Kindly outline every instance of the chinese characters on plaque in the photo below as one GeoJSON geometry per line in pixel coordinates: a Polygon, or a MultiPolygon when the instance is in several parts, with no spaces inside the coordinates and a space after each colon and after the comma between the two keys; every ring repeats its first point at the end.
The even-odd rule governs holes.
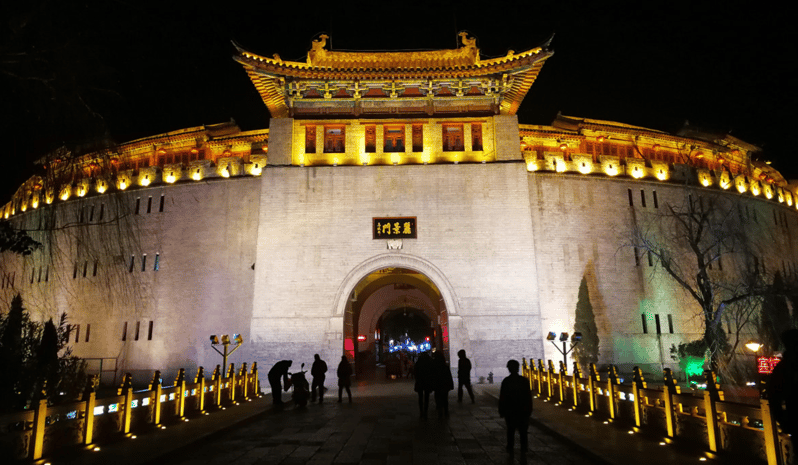
{"type": "Polygon", "coordinates": [[[373,239],[413,239],[417,238],[416,221],[416,217],[394,217],[392,218],[373,218],[373,239]]]}

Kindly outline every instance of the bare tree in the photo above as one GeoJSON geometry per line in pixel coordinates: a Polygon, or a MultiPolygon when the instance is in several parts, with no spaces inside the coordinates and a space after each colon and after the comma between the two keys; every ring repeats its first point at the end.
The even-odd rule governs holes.
{"type": "Polygon", "coordinates": [[[656,266],[666,272],[695,302],[703,325],[703,334],[701,340],[709,353],[711,366],[717,374],[724,370],[732,360],[746,326],[755,322],[762,295],[768,294],[770,288],[764,280],[764,263],[759,255],[757,245],[745,232],[743,216],[736,207],[735,199],[688,189],[683,202],[677,205],[666,203],[659,213],[640,217],[633,232],[632,245],[644,253],[648,253],[656,259],[656,266]],[[724,319],[727,324],[733,334],[727,334],[723,327],[724,319]]]}

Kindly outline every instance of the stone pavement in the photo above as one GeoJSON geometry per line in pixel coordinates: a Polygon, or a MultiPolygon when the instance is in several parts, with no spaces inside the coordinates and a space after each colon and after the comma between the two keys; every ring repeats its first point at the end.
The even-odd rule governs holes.
{"type": "Polygon", "coordinates": [[[328,392],[323,405],[311,404],[303,410],[293,407],[273,408],[269,396],[132,439],[105,446],[98,452],[85,452],[67,459],[52,460],[53,464],[94,464],[135,465],[148,463],[190,465],[232,463],[236,465],[261,464],[290,464],[353,463],[368,464],[529,463],[559,465],[576,464],[633,464],[699,463],[699,455],[659,444],[660,438],[645,438],[638,434],[628,435],[628,429],[602,422],[537,399],[530,432],[529,453],[521,456],[516,440],[516,453],[511,456],[505,452],[505,426],[497,411],[498,385],[474,385],[477,403],[456,403],[456,393],[450,394],[450,418],[438,418],[431,398],[430,419],[421,421],[418,414],[417,399],[409,381],[353,385],[353,403],[338,403],[332,389],[328,392]]]}

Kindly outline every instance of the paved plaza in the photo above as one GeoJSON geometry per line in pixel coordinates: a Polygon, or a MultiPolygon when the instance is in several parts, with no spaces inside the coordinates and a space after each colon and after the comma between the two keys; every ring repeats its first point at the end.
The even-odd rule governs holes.
{"type": "Polygon", "coordinates": [[[455,394],[450,396],[450,418],[440,418],[431,400],[429,419],[421,420],[412,382],[395,381],[391,384],[372,384],[355,388],[353,403],[337,403],[337,392],[329,391],[323,404],[311,404],[305,409],[294,408],[274,409],[252,421],[190,449],[163,458],[158,462],[185,465],[194,465],[218,463],[253,464],[458,464],[507,463],[576,464],[593,463],[590,459],[548,433],[533,426],[531,430],[530,449],[526,457],[521,456],[516,439],[516,453],[511,457],[505,450],[505,422],[498,416],[496,399],[482,392],[475,403],[457,403],[455,394]]]}

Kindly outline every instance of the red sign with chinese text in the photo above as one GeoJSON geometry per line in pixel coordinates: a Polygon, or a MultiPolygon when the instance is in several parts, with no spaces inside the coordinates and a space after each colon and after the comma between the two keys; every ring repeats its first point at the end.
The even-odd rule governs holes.
{"type": "Polygon", "coordinates": [[[781,359],[777,357],[767,357],[763,356],[757,358],[758,373],[763,374],[771,374],[775,366],[779,363],[781,359]]]}

